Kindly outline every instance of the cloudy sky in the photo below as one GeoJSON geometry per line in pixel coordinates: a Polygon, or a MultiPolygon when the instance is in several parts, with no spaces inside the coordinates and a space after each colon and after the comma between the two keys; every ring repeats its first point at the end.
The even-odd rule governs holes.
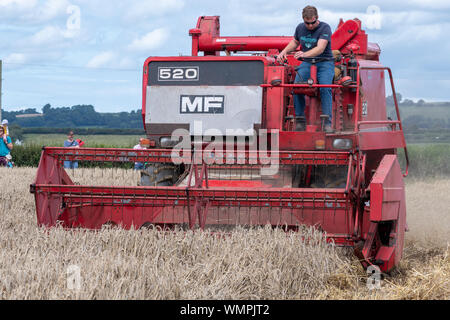
{"type": "Polygon", "coordinates": [[[406,1],[364,0],[341,1],[329,0],[320,1],[264,0],[101,0],[0,0],[0,58],[3,62],[3,108],[8,111],[35,107],[39,112],[42,106],[49,102],[54,108],[79,104],[92,104],[99,112],[114,112],[135,110],[141,107],[142,62],[149,56],[169,56],[190,55],[191,41],[187,31],[195,26],[198,16],[205,15],[221,15],[221,36],[271,35],[292,35],[296,26],[301,21],[301,9],[308,4],[315,5],[319,11],[319,19],[330,24],[333,31],[336,27],[340,18],[349,19],[356,17],[363,21],[363,27],[369,35],[369,41],[378,43],[382,50],[381,61],[391,67],[395,76],[396,88],[405,98],[416,100],[422,98],[428,101],[450,101],[450,0],[410,0],[406,1]]]}

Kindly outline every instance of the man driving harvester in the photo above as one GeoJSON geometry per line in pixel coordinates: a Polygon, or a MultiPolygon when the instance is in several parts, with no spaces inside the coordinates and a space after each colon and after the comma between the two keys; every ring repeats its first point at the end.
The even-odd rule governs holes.
{"type": "MultiPolygon", "coordinates": [[[[317,9],[312,6],[306,6],[303,10],[302,15],[304,23],[300,23],[295,30],[294,38],[282,51],[278,56],[278,60],[281,64],[286,58],[287,53],[294,51],[300,46],[301,51],[297,51],[294,55],[295,58],[304,61],[297,69],[295,83],[299,83],[306,82],[310,77],[310,69],[313,58],[317,67],[317,79],[320,84],[332,84],[334,74],[334,67],[333,56],[331,48],[331,36],[332,34],[330,26],[326,23],[318,20],[318,16],[317,9]]],[[[332,88],[320,88],[320,94],[322,109],[322,114],[329,116],[325,121],[324,131],[328,132],[332,131],[331,123],[332,117],[332,88]]],[[[305,116],[304,112],[305,106],[305,96],[297,93],[294,97],[294,103],[296,118],[296,131],[305,131],[305,116]]]]}

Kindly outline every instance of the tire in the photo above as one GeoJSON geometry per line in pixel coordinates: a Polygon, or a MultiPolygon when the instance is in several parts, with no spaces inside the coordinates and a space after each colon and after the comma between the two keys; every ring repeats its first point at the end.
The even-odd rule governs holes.
{"type": "Polygon", "coordinates": [[[307,185],[305,179],[306,179],[308,166],[306,165],[296,165],[293,170],[292,184],[294,188],[309,188],[345,188],[347,180],[347,166],[328,166],[328,167],[320,165],[316,166],[313,166],[311,173],[311,181],[310,185],[307,185]]]}
{"type": "Polygon", "coordinates": [[[149,163],[145,165],[144,170],[141,170],[141,177],[140,186],[173,186],[178,180],[182,172],[182,166],[178,166],[170,163],[149,163]]]}
{"type": "Polygon", "coordinates": [[[326,166],[317,166],[315,173],[313,177],[313,182],[311,183],[311,187],[318,188],[345,188],[347,180],[347,168],[344,166],[331,166],[327,168],[326,166]]]}

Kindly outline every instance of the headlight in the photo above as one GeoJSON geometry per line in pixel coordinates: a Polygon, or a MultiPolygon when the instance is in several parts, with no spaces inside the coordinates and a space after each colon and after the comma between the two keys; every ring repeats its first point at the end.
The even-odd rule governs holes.
{"type": "Polygon", "coordinates": [[[352,147],[352,140],[350,139],[335,139],[333,142],[333,148],[337,149],[341,149],[345,150],[353,148],[352,147]]]}
{"type": "Polygon", "coordinates": [[[161,137],[160,139],[160,143],[161,147],[168,148],[173,147],[177,145],[179,141],[173,140],[172,141],[170,137],[161,137]]]}

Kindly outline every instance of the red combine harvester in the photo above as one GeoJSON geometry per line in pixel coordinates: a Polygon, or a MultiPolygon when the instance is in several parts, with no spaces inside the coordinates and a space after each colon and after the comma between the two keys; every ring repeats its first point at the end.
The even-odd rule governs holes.
{"type": "Polygon", "coordinates": [[[295,231],[300,225],[314,226],[325,232],[327,238],[339,245],[354,247],[364,266],[378,265],[382,271],[390,271],[402,257],[406,219],[404,177],[407,173],[408,159],[405,141],[396,99],[397,120],[388,119],[385,98],[385,74],[389,74],[394,100],[396,96],[391,70],[379,62],[380,50],[377,44],[369,43],[358,19],[341,21],[332,37],[332,48],[335,55],[336,76],[333,85],[322,85],[317,82],[314,62],[311,68],[311,77],[306,83],[294,84],[295,67],[302,63],[290,55],[285,63],[277,63],[276,55],[291,41],[292,37],[220,37],[219,16],[203,16],[189,33],[192,38],[192,56],[150,57],[145,62],[143,72],[143,103],[142,114],[150,148],[145,150],[85,148],[73,149],[44,147],[35,182],[30,187],[35,196],[38,225],[50,227],[58,224],[68,228],[100,229],[104,224],[115,224],[127,229],[156,225],[170,227],[177,225],[192,228],[223,228],[236,225],[255,226],[272,225],[295,231]],[[75,184],[63,167],[63,161],[146,163],[138,186],[90,186],[75,184]],[[333,99],[332,132],[324,132],[321,113],[319,87],[332,87],[333,99]],[[293,94],[306,94],[306,131],[295,131],[293,94]],[[406,173],[402,174],[397,155],[397,148],[403,148],[406,156],[406,173]]]}

